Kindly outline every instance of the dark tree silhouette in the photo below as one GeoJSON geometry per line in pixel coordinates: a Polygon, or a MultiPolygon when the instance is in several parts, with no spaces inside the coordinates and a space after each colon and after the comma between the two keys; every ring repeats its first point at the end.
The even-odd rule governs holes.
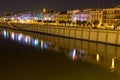
{"type": "Polygon", "coordinates": [[[95,30],[96,29],[98,24],[99,24],[99,20],[95,20],[93,23],[94,25],[95,30]]]}

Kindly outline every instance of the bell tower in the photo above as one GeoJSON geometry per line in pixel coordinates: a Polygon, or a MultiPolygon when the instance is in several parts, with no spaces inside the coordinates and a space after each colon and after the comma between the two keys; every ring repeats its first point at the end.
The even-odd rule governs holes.
{"type": "Polygon", "coordinates": [[[43,13],[46,13],[46,8],[43,8],[43,13]]]}

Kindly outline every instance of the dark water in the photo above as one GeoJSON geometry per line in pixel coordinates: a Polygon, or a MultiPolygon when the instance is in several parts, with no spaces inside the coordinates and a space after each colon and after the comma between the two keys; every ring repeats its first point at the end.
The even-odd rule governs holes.
{"type": "Polygon", "coordinates": [[[90,42],[65,38],[52,36],[48,35],[39,34],[27,32],[22,31],[5,29],[1,28],[0,31],[0,80],[120,80],[120,48],[119,46],[115,46],[97,43],[90,42]]]}

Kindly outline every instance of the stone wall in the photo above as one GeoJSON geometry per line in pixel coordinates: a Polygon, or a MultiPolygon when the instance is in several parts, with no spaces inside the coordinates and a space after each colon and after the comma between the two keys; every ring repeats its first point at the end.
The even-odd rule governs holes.
{"type": "MultiPolygon", "coordinates": [[[[55,35],[67,37],[80,39],[92,41],[107,43],[111,44],[115,44],[120,45],[120,31],[106,30],[89,29],[85,29],[77,28],[69,27],[53,26],[47,26],[43,25],[45,26],[38,24],[28,24],[14,23],[10,23],[13,25],[17,27],[19,28],[17,29],[32,31],[44,33],[55,35]]],[[[10,26],[6,24],[8,23],[0,23],[1,26],[5,26],[9,27],[10,26]]]]}

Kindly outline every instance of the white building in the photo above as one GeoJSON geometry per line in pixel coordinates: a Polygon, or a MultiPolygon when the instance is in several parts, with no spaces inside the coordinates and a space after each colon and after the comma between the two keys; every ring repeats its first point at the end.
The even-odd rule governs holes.
{"type": "Polygon", "coordinates": [[[95,20],[98,20],[101,24],[102,20],[102,9],[97,9],[90,11],[90,13],[89,17],[91,17],[89,19],[92,24],[95,20]]]}
{"type": "Polygon", "coordinates": [[[107,25],[115,25],[117,21],[120,21],[120,8],[118,7],[113,7],[115,8],[111,8],[103,9],[103,13],[102,16],[103,14],[102,21],[103,23],[107,25]]]}
{"type": "Polygon", "coordinates": [[[71,16],[71,20],[74,21],[82,21],[80,22],[85,21],[89,21],[89,13],[87,12],[78,12],[80,13],[72,14],[71,16]]]}

